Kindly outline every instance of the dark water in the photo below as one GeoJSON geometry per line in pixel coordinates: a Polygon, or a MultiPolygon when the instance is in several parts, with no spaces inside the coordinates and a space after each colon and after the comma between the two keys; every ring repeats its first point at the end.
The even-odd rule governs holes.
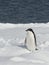
{"type": "Polygon", "coordinates": [[[0,22],[4,23],[2,22],[7,23],[29,23],[32,22],[30,23],[39,22],[37,23],[44,22],[45,23],[49,21],[49,0],[0,0],[0,22]]]}

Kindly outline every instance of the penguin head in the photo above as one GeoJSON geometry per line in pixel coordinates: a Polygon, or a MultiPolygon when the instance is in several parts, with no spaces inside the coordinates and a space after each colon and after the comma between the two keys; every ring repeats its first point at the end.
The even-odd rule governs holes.
{"type": "Polygon", "coordinates": [[[30,28],[29,28],[25,31],[34,33],[34,31],[30,28]]]}

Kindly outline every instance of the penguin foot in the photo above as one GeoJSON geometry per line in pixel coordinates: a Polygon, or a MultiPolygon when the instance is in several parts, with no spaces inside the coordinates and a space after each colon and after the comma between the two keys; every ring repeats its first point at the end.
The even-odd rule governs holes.
{"type": "Polygon", "coordinates": [[[35,48],[35,50],[38,50],[38,48],[35,48]]]}

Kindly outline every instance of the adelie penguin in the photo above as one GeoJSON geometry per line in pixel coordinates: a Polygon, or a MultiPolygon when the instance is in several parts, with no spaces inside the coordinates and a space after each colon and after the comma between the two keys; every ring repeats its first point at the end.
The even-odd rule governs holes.
{"type": "Polygon", "coordinates": [[[27,34],[26,33],[25,44],[26,48],[31,51],[38,50],[37,47],[36,36],[34,32],[31,28],[30,28],[26,30],[27,34]]]}

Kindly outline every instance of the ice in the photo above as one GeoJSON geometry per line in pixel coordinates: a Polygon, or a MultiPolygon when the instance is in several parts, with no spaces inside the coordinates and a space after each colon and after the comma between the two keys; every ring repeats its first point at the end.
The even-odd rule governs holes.
{"type": "Polygon", "coordinates": [[[0,23],[0,65],[49,65],[49,21],[48,23],[44,24],[46,23],[37,23],[23,24],[12,24],[6,23],[8,24],[0,23]],[[38,50],[33,52],[30,51],[25,48],[25,42],[24,42],[26,35],[26,31],[24,31],[28,28],[32,28],[34,31],[36,35],[37,40],[38,50]]]}

